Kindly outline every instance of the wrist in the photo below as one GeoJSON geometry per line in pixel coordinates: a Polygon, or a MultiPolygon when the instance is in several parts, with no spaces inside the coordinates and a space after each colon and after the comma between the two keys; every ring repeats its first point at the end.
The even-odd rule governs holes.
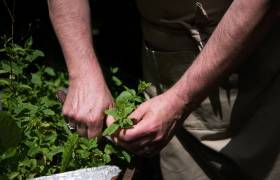
{"type": "Polygon", "coordinates": [[[69,63],[67,65],[68,69],[69,79],[71,81],[79,81],[82,79],[102,79],[103,81],[103,74],[101,69],[96,59],[94,59],[90,58],[92,59],[88,59],[78,60],[81,62],[69,63]]]}
{"type": "Polygon", "coordinates": [[[193,96],[192,97],[188,91],[178,84],[176,84],[168,90],[173,96],[176,100],[180,106],[183,106],[183,109],[186,111],[190,112],[194,110],[199,104],[199,100],[196,100],[193,96]]]}

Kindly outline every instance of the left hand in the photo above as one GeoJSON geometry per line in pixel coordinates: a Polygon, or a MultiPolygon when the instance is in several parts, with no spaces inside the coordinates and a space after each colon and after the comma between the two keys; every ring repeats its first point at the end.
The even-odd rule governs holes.
{"type": "MultiPolygon", "coordinates": [[[[120,132],[113,136],[113,139],[116,144],[121,146],[128,150],[137,154],[141,156],[150,156],[155,154],[161,150],[170,140],[173,136],[177,128],[182,122],[183,117],[187,114],[185,110],[185,102],[175,94],[176,93],[166,92],[147,101],[141,104],[129,117],[134,120],[136,124],[132,128],[128,129],[122,129],[120,132]]],[[[106,121],[110,123],[114,120],[110,116],[106,121]]]]}

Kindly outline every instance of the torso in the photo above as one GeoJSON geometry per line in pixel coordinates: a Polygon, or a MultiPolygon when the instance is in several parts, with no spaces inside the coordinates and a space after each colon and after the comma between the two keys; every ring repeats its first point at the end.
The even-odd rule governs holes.
{"type": "Polygon", "coordinates": [[[138,7],[143,19],[153,24],[162,26],[170,28],[181,29],[180,25],[171,23],[166,23],[166,19],[168,21],[178,20],[182,20],[187,23],[192,23],[195,19],[195,14],[197,10],[196,2],[201,3],[203,7],[206,11],[210,21],[210,24],[216,25],[230,5],[233,0],[202,0],[198,1],[192,0],[149,0],[136,0],[138,7]]]}

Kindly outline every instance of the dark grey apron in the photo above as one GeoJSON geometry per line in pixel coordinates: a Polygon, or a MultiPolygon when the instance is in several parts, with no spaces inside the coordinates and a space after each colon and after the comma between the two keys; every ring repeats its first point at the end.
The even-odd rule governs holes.
{"type": "MultiPolygon", "coordinates": [[[[223,104],[219,103],[219,98],[217,98],[218,89],[213,93],[212,100],[217,103],[211,104],[214,116],[210,115],[206,118],[199,122],[193,122],[189,124],[189,128],[220,130],[226,129],[224,136],[231,136],[232,140],[221,152],[238,164],[241,169],[249,175],[257,179],[262,179],[266,177],[269,179],[275,179],[278,171],[273,167],[277,160],[279,152],[280,118],[277,118],[277,111],[280,107],[280,83],[279,79],[280,59],[280,52],[277,45],[280,40],[280,29],[274,26],[271,32],[263,43],[259,45],[255,52],[241,67],[239,73],[240,82],[239,87],[240,92],[233,110],[231,121],[226,117],[221,117],[222,114],[229,114],[229,112],[223,113],[223,104]],[[261,163],[265,163],[263,167],[261,163]]],[[[161,93],[174,84],[190,65],[211,34],[213,30],[231,3],[231,0],[205,0],[198,2],[190,0],[156,0],[150,1],[140,0],[136,0],[140,12],[142,17],[144,44],[143,53],[143,66],[145,79],[155,84],[154,95],[161,93]]],[[[221,164],[220,158],[218,154],[209,156],[212,150],[205,150],[205,146],[191,143],[188,145],[196,148],[188,151],[195,156],[194,151],[202,151],[201,157],[196,158],[201,166],[209,166],[211,171],[212,167],[211,163],[203,162],[206,159],[213,162],[216,157],[216,162],[221,164]]],[[[198,110],[199,115],[203,114],[205,108],[198,110]]],[[[204,137],[197,137],[202,141],[204,137]]],[[[226,174],[230,174],[225,169],[226,174]]],[[[228,167],[233,168],[229,164],[228,167]]]]}

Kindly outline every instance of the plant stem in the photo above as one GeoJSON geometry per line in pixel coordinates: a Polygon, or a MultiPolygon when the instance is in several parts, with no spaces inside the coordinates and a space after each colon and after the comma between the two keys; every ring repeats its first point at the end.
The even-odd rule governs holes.
{"type": "Polygon", "coordinates": [[[11,32],[12,42],[13,44],[14,34],[14,24],[15,20],[14,16],[15,4],[15,0],[13,0],[13,8],[11,11],[10,9],[6,1],[7,0],[3,0],[3,2],[8,12],[12,22],[11,25],[11,32]]]}
{"type": "MultiPolygon", "coordinates": [[[[15,20],[14,16],[15,6],[15,0],[13,0],[12,9],[12,11],[9,7],[7,2],[5,1],[7,0],[3,0],[3,2],[8,12],[11,19],[11,34],[12,48],[14,44],[14,26],[15,20]]],[[[13,83],[13,73],[12,60],[15,58],[11,57],[9,59],[10,70],[10,74],[9,78],[10,82],[10,88],[14,94],[15,96],[16,92],[14,91],[16,91],[15,87],[13,83]]]]}

